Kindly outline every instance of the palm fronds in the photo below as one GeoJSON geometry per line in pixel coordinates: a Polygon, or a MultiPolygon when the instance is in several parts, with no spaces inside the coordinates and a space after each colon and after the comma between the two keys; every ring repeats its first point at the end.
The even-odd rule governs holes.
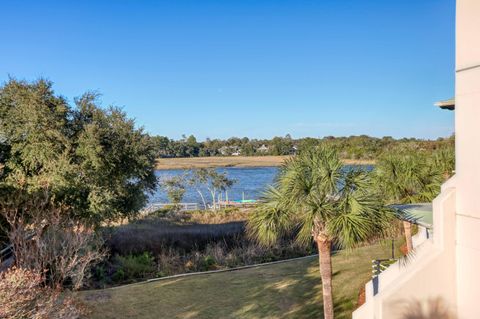
{"type": "Polygon", "coordinates": [[[249,231],[252,236],[261,242],[270,244],[286,231],[293,228],[298,229],[297,240],[302,243],[308,243],[320,235],[334,242],[339,246],[345,248],[350,248],[373,237],[383,235],[393,215],[389,210],[385,209],[382,202],[372,189],[373,183],[370,172],[357,168],[347,170],[343,169],[342,164],[334,150],[323,146],[307,150],[294,158],[289,159],[282,167],[275,185],[267,190],[263,199],[265,203],[261,204],[249,221],[249,231]]]}

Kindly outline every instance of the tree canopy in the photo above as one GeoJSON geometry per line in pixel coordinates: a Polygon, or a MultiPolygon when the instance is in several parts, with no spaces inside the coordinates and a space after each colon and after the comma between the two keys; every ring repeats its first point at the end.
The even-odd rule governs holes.
{"type": "Polygon", "coordinates": [[[157,185],[154,170],[155,153],[153,144],[142,128],[136,128],[133,120],[128,118],[121,109],[115,107],[101,108],[98,93],[88,92],[74,100],[74,106],[70,105],[66,98],[54,92],[52,82],[42,79],[32,82],[11,79],[0,88],[0,187],[4,196],[20,189],[28,194],[47,189],[57,201],[70,206],[77,217],[91,219],[94,223],[133,215],[145,204],[148,192],[153,191],[157,185]]]}

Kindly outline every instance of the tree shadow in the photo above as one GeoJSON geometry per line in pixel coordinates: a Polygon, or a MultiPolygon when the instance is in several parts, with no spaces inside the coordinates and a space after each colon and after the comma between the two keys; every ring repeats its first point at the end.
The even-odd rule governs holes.
{"type": "MultiPolygon", "coordinates": [[[[253,280],[257,285],[248,290],[249,293],[238,296],[238,291],[235,291],[235,280],[225,282],[225,286],[234,288],[222,292],[223,298],[216,298],[210,303],[206,303],[203,299],[193,300],[179,312],[176,318],[319,318],[323,316],[322,290],[318,272],[318,258],[313,256],[307,268],[302,269],[294,262],[287,267],[288,278],[273,273],[266,269],[265,273],[256,275],[258,280],[253,280]]],[[[350,300],[343,296],[334,296],[334,310],[338,318],[348,318],[352,307],[350,300]]],[[[336,276],[341,273],[337,270],[332,276],[336,276]]],[[[237,283],[243,288],[243,284],[237,283]]]]}

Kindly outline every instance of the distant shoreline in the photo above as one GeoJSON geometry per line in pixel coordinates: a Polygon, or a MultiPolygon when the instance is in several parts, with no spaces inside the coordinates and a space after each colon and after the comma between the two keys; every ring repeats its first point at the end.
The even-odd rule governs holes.
{"type": "MultiPolygon", "coordinates": [[[[226,156],[224,157],[201,157],[179,158],[161,158],[157,159],[155,167],[158,170],[181,169],[202,168],[225,167],[265,167],[280,166],[289,156],[226,156]]],[[[360,160],[344,159],[343,162],[348,165],[371,165],[375,164],[375,160],[360,160]]]]}

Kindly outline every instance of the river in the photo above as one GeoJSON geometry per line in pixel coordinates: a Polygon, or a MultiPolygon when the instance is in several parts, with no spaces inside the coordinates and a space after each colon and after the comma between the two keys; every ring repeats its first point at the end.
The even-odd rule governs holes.
{"type": "MultiPolygon", "coordinates": [[[[228,178],[235,180],[234,184],[228,191],[228,200],[239,200],[243,199],[248,200],[254,200],[259,198],[267,185],[272,184],[278,172],[279,168],[277,167],[249,167],[247,168],[236,167],[232,168],[218,168],[217,171],[227,173],[228,178]]],[[[160,180],[171,177],[185,174],[188,170],[178,169],[172,170],[157,170],[156,175],[160,180]]],[[[201,199],[196,190],[188,186],[182,202],[197,203],[201,204],[201,199]]],[[[160,186],[155,193],[150,196],[150,202],[156,202],[167,203],[169,201],[164,189],[163,190],[160,186]]],[[[203,192],[209,202],[211,201],[210,196],[205,189],[203,192]]],[[[371,170],[373,166],[364,166],[367,170],[371,170]]],[[[353,167],[347,165],[346,168],[353,167]]],[[[225,199],[225,194],[223,194],[223,199],[225,199]]]]}

